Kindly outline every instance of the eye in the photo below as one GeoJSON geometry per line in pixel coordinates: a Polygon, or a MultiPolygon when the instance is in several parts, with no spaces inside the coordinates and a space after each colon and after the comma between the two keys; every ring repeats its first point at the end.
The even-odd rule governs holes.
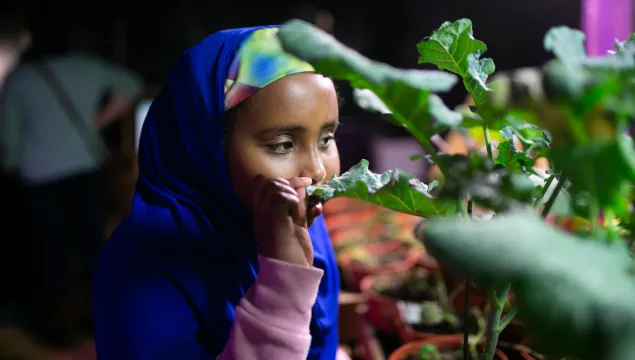
{"type": "Polygon", "coordinates": [[[326,136],[322,136],[324,137],[320,138],[319,145],[323,147],[328,147],[334,140],[334,136],[332,135],[328,135],[326,136]]]}
{"type": "Polygon", "coordinates": [[[282,154],[287,153],[294,148],[294,143],[290,141],[285,141],[287,142],[282,142],[274,144],[270,144],[266,145],[269,150],[273,152],[278,154],[282,154]]]}

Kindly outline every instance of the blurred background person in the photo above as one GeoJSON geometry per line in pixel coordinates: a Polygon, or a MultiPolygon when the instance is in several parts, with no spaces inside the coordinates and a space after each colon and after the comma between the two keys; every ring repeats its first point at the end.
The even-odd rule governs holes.
{"type": "Polygon", "coordinates": [[[142,82],[135,73],[94,55],[94,34],[86,27],[75,25],[68,28],[66,40],[66,51],[59,54],[38,56],[17,68],[6,80],[0,116],[0,140],[3,146],[2,161],[5,172],[20,179],[27,220],[31,230],[31,249],[37,253],[35,264],[43,265],[37,271],[37,282],[28,297],[35,302],[29,312],[36,321],[31,321],[31,330],[41,338],[62,345],[72,342],[78,304],[74,299],[81,299],[85,307],[94,266],[103,240],[103,225],[106,214],[105,183],[101,169],[108,154],[98,131],[127,111],[141,92],[142,82]],[[77,256],[81,267],[75,273],[71,265],[73,256],[77,256]]]}
{"type": "Polygon", "coordinates": [[[5,79],[18,63],[21,55],[28,50],[31,44],[31,34],[23,17],[16,14],[9,13],[3,15],[0,19],[0,90],[3,87],[5,79]]]}
{"type": "MultiPolygon", "coordinates": [[[[25,249],[21,248],[22,242],[18,240],[24,228],[18,225],[24,219],[19,194],[19,181],[0,166],[0,197],[5,208],[13,210],[5,212],[4,216],[0,217],[0,282],[6,290],[0,298],[0,321],[8,321],[7,307],[13,299],[12,295],[17,291],[18,280],[13,270],[22,265],[17,260],[16,255],[25,253],[25,249]]],[[[18,63],[23,53],[28,50],[31,44],[31,34],[23,17],[10,9],[1,9],[0,14],[0,100],[6,78],[18,63]]],[[[3,150],[0,146],[0,159],[2,159],[3,150]]]]}

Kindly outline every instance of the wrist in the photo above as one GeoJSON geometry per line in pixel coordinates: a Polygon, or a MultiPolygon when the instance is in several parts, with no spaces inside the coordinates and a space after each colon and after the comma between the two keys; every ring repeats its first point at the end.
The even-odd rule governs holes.
{"type": "Polygon", "coordinates": [[[278,252],[262,251],[261,249],[260,254],[267,258],[291,264],[306,267],[312,267],[312,264],[308,262],[306,258],[302,252],[302,254],[298,254],[294,252],[288,251],[278,252]]]}

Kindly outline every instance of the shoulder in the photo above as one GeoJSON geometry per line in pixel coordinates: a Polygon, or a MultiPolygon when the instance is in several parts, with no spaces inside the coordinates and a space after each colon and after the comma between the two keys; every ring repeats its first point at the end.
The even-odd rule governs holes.
{"type": "Polygon", "coordinates": [[[195,241],[170,230],[165,224],[154,223],[154,228],[149,228],[136,219],[125,218],[106,242],[102,250],[95,272],[95,283],[107,291],[128,291],[137,287],[139,283],[146,281],[156,282],[163,281],[184,288],[200,288],[206,273],[214,268],[214,262],[204,260],[211,259],[213,254],[200,245],[201,241],[195,241]],[[124,284],[129,285],[127,290],[124,284]]]}
{"type": "Polygon", "coordinates": [[[34,62],[29,62],[20,65],[8,74],[6,81],[6,86],[14,86],[19,85],[21,81],[22,81],[31,74],[32,74],[35,68],[34,62]]]}

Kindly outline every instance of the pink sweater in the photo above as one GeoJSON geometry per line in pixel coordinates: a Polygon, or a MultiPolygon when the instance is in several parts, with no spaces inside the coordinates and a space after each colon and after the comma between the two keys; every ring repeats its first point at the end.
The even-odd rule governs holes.
{"type": "MultiPolygon", "coordinates": [[[[259,274],[255,282],[235,309],[235,321],[228,342],[218,360],[263,360],[268,359],[305,360],[309,351],[311,339],[309,329],[312,307],[317,297],[318,288],[324,271],[316,268],[309,268],[259,256],[259,274]]],[[[339,351],[336,360],[345,360],[349,359],[345,352],[339,351]]]]}

